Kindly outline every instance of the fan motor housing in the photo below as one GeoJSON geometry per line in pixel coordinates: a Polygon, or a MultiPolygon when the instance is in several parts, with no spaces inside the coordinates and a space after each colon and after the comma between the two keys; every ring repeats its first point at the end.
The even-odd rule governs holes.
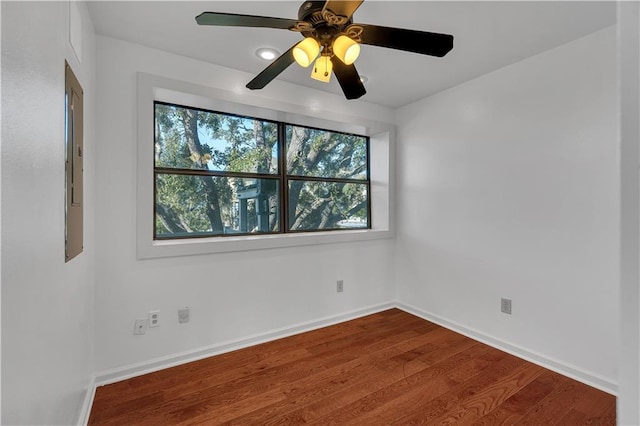
{"type": "Polygon", "coordinates": [[[300,6],[298,13],[298,19],[303,21],[307,21],[313,23],[311,18],[314,13],[321,12],[324,6],[325,1],[306,1],[300,6]]]}
{"type": "Polygon", "coordinates": [[[340,23],[332,21],[330,17],[335,15],[329,10],[323,13],[326,1],[305,1],[298,10],[298,20],[307,22],[313,27],[313,31],[301,31],[302,35],[306,37],[315,37],[321,45],[326,47],[331,45],[331,41],[346,27],[352,23],[352,19],[344,20],[340,23]]]}

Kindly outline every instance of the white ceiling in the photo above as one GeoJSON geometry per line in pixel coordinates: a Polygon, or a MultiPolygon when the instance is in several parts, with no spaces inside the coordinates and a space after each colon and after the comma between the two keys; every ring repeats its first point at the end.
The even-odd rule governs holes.
{"type": "MultiPolygon", "coordinates": [[[[366,0],[354,14],[354,22],[454,34],[454,48],[446,57],[438,58],[371,46],[363,45],[356,65],[359,72],[368,77],[367,92],[361,100],[391,107],[401,106],[616,23],[616,2],[499,1],[495,2],[473,1],[388,1],[366,0]]],[[[89,9],[96,33],[256,74],[269,64],[254,55],[259,47],[274,47],[282,53],[302,38],[300,34],[285,30],[202,26],[196,25],[194,17],[204,11],[226,12],[297,19],[297,10],[304,1],[89,1],[89,9]]],[[[310,71],[293,64],[278,77],[282,80],[339,94],[341,90],[334,77],[329,85],[309,78],[310,71]]]]}

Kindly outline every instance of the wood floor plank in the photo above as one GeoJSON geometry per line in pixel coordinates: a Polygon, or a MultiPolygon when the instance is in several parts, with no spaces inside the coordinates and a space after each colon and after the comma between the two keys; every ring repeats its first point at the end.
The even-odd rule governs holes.
{"type": "Polygon", "coordinates": [[[575,403],[579,400],[584,390],[584,385],[564,376],[557,377],[558,384],[557,387],[537,404],[527,411],[523,417],[519,420],[519,424],[526,425],[538,425],[543,422],[548,425],[560,424],[559,422],[566,413],[573,408],[575,403]]]}
{"type": "Polygon", "coordinates": [[[97,388],[89,425],[310,425],[346,424],[361,425],[415,424],[498,425],[519,424],[543,425],[562,424],[615,425],[615,397],[396,309],[390,310],[172,368],[97,388]]]}
{"type": "MultiPolygon", "coordinates": [[[[536,366],[523,364],[501,377],[497,377],[489,383],[476,392],[459,401],[456,408],[451,407],[447,412],[430,420],[435,424],[448,424],[471,425],[480,418],[496,409],[505,402],[508,398],[517,393],[541,374],[540,368],[536,366]]],[[[421,418],[421,413],[416,413],[413,418],[421,418]]]]}
{"type": "MultiPolygon", "coordinates": [[[[349,417],[357,416],[368,410],[370,406],[380,405],[385,401],[397,397],[405,389],[420,380],[428,381],[439,375],[442,376],[449,366],[442,364],[430,365],[415,359],[404,365],[395,364],[393,368],[377,362],[373,365],[374,373],[367,376],[363,382],[356,382],[350,386],[342,387],[335,392],[323,396],[299,409],[306,421],[311,422],[319,419],[319,423],[330,422],[331,418],[340,417],[341,421],[346,421],[349,417]]],[[[463,360],[459,358],[451,361],[451,365],[463,360]]],[[[435,382],[431,380],[431,384],[435,386],[435,382]]]]}
{"type": "Polygon", "coordinates": [[[401,386],[402,390],[386,389],[382,391],[390,396],[381,401],[378,395],[372,395],[357,402],[357,406],[333,414],[326,419],[334,423],[357,424],[362,421],[372,424],[411,423],[416,419],[427,421],[445,413],[456,406],[458,400],[464,392],[474,392],[481,387],[476,381],[481,380],[480,384],[491,381],[492,377],[484,373],[488,368],[497,364],[501,369],[510,368],[518,361],[505,355],[496,357],[486,345],[476,344],[467,349],[443,360],[443,365],[436,363],[431,368],[408,377],[406,381],[396,383],[395,386],[401,386]],[[468,386],[462,384],[473,379],[477,379],[468,386]],[[351,414],[347,417],[350,410],[356,412],[351,414]]]}
{"type": "Polygon", "coordinates": [[[423,363],[424,368],[406,376],[403,366],[399,366],[395,375],[389,377],[389,371],[386,371],[388,377],[395,379],[391,384],[374,388],[369,392],[347,405],[338,405],[347,398],[326,405],[331,414],[316,420],[315,424],[330,423],[346,423],[352,421],[370,421],[384,419],[390,421],[392,416],[386,417],[388,413],[397,412],[405,413],[413,409],[419,401],[430,400],[446,392],[459,384],[463,377],[479,374],[490,363],[482,362],[482,355],[488,352],[487,347],[467,339],[463,345],[456,346],[454,351],[451,347],[442,350],[440,359],[436,361],[433,353],[427,364],[423,363]]]}
{"type": "Polygon", "coordinates": [[[564,425],[574,425],[607,426],[612,426],[616,424],[615,420],[609,416],[606,415],[594,417],[588,415],[572,407],[558,422],[557,424],[564,425]]]}
{"type": "MultiPolygon", "coordinates": [[[[238,383],[227,383],[231,390],[227,392],[217,393],[216,398],[224,398],[232,393],[236,394],[244,389],[248,391],[238,397],[245,400],[256,390],[264,391],[266,386],[276,389],[284,395],[290,394],[298,387],[303,386],[307,389],[317,389],[319,380],[322,376],[331,374],[332,372],[328,365],[333,364],[336,359],[342,360],[336,365],[343,365],[344,361],[341,353],[328,351],[316,356],[312,356],[299,362],[294,366],[285,366],[289,371],[279,371],[275,375],[267,377],[266,381],[258,375],[252,375],[253,380],[243,387],[238,383]],[[315,370],[302,370],[304,363],[308,363],[310,368],[321,366],[315,370]],[[312,378],[312,382],[307,380],[312,378]],[[300,375],[301,371],[305,374],[300,375]]],[[[368,349],[372,351],[375,350],[375,345],[380,343],[393,344],[393,342],[407,338],[412,335],[410,331],[389,336],[385,339],[362,347],[361,350],[368,349]]],[[[355,365],[359,365],[357,351],[351,351],[349,358],[355,365]]],[[[345,369],[341,371],[333,371],[333,375],[339,380],[344,380],[345,369]]],[[[259,411],[269,411],[269,407],[265,407],[259,411]]],[[[246,412],[236,414],[239,416],[249,414],[246,412]]],[[[204,416],[198,418],[204,421],[204,416]]],[[[346,371],[351,371],[353,366],[346,371]]],[[[275,401],[276,404],[283,401],[275,401]]],[[[292,400],[289,395],[288,401],[292,400]]],[[[277,404],[279,406],[284,404],[277,404]]]]}
{"type": "Polygon", "coordinates": [[[608,402],[607,394],[600,390],[583,384],[579,384],[582,390],[579,400],[575,403],[574,408],[588,416],[599,416],[608,409],[612,407],[608,402]]]}
{"type": "Polygon", "coordinates": [[[317,401],[322,401],[332,397],[344,404],[350,399],[358,399],[362,389],[372,390],[374,381],[379,384],[375,376],[386,380],[390,383],[398,379],[381,370],[380,365],[386,360],[393,359],[395,355],[423,346],[429,342],[438,340],[437,332],[429,333],[435,329],[432,327],[424,334],[412,337],[380,341],[377,348],[373,347],[368,350],[366,354],[361,354],[358,358],[336,366],[324,372],[311,376],[283,390],[288,397],[286,401],[263,410],[259,410],[241,418],[235,419],[234,424],[277,424],[285,422],[287,418],[309,418],[309,412],[317,401]]]}
{"type": "Polygon", "coordinates": [[[494,410],[486,414],[473,423],[476,426],[494,426],[515,424],[531,406],[538,403],[551,392],[554,388],[551,384],[544,380],[546,375],[556,374],[544,369],[538,378],[507,399],[506,401],[494,410]]]}
{"type": "MultiPolygon", "coordinates": [[[[304,377],[311,376],[325,370],[327,364],[335,364],[356,358],[360,355],[358,351],[365,353],[387,339],[391,341],[402,340],[414,335],[411,330],[398,333],[401,329],[393,327],[380,327],[374,331],[366,333],[356,333],[351,335],[351,342],[355,347],[350,351],[323,350],[299,359],[291,363],[258,371],[230,381],[219,379],[219,385],[200,388],[198,392],[166,404],[164,408],[170,411],[170,421],[174,423],[179,421],[187,413],[192,412],[196,420],[204,422],[210,420],[206,414],[201,413],[203,407],[207,407],[207,411],[216,413],[216,420],[221,422],[234,416],[240,416],[247,411],[238,411],[234,408],[237,401],[246,401],[258,394],[263,392],[271,396],[270,389],[278,389],[278,395],[288,383],[297,381],[304,377]],[[173,406],[186,406],[192,411],[172,410],[173,406]],[[216,408],[221,400],[225,408],[216,408]]],[[[336,345],[342,347],[346,343],[341,339],[331,339],[329,347],[335,348],[336,345]]],[[[257,409],[263,406],[255,403],[252,408],[257,409]]],[[[318,344],[310,346],[317,350],[318,344]]],[[[268,401],[279,402],[278,398],[268,401]]]]}

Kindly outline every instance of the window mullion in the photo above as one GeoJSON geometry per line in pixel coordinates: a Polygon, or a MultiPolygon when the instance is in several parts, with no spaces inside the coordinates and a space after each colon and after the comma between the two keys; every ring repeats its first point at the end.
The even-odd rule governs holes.
{"type": "Polygon", "coordinates": [[[289,204],[288,187],[287,172],[286,167],[287,163],[286,158],[287,158],[286,145],[286,125],[280,121],[277,128],[278,130],[278,142],[279,146],[278,150],[279,154],[278,161],[278,168],[280,179],[280,192],[281,196],[280,207],[281,232],[289,232],[288,219],[288,208],[289,204]]]}
{"type": "Polygon", "coordinates": [[[287,180],[296,180],[316,182],[341,183],[345,183],[364,184],[368,182],[368,180],[362,179],[343,178],[335,177],[336,178],[330,177],[309,176],[291,175],[287,175],[287,180]]]}
{"type": "Polygon", "coordinates": [[[157,167],[153,170],[158,174],[170,174],[179,175],[202,176],[210,176],[219,177],[238,178],[273,179],[279,178],[277,174],[242,172],[221,171],[201,169],[188,169],[165,167],[157,167]]]}

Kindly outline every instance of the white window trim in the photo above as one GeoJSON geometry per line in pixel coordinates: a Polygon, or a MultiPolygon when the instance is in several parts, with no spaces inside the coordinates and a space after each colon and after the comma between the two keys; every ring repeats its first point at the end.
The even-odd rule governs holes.
{"type": "Polygon", "coordinates": [[[393,207],[392,192],[394,126],[387,124],[351,117],[343,117],[329,111],[314,111],[314,116],[299,114],[297,105],[281,104],[278,111],[259,105],[265,101],[252,98],[242,100],[251,104],[237,102],[237,97],[234,93],[144,73],[138,73],[137,197],[137,257],[141,259],[230,252],[383,239],[393,237],[393,207]],[[153,104],[155,100],[211,110],[361,135],[370,136],[371,229],[321,232],[218,237],[172,240],[153,240],[153,192],[154,113],[153,104]]]}

